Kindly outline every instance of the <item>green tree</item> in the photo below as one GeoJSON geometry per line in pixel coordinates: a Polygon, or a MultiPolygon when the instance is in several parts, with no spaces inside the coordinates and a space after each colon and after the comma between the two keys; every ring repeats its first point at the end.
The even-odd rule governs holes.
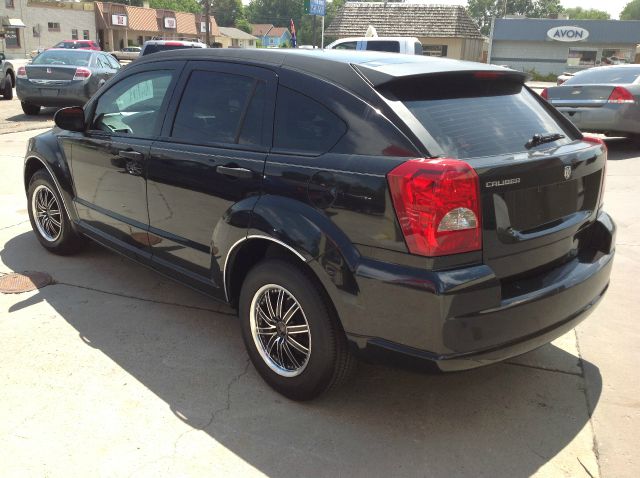
{"type": "Polygon", "coordinates": [[[627,4],[623,10],[620,15],[620,20],[640,20],[640,0],[633,0],[627,4]]]}
{"type": "Polygon", "coordinates": [[[202,13],[202,7],[200,3],[195,0],[150,0],[149,5],[151,8],[166,9],[181,12],[198,13],[202,13]]]}
{"type": "Polygon", "coordinates": [[[571,19],[583,19],[606,20],[610,19],[610,15],[608,12],[596,9],[584,9],[581,7],[575,7],[573,8],[568,8],[564,9],[564,13],[571,19]]]}
{"type": "Polygon", "coordinates": [[[247,33],[251,33],[252,31],[252,27],[248,20],[247,19],[243,17],[236,20],[235,27],[247,33]]]}
{"type": "Polygon", "coordinates": [[[238,20],[245,18],[244,9],[241,0],[212,0],[211,14],[215,17],[216,21],[219,26],[228,27],[236,26],[238,20]]]}
{"type": "Polygon", "coordinates": [[[491,23],[491,18],[500,18],[505,15],[519,15],[531,18],[542,18],[562,12],[562,7],[559,0],[468,0],[467,9],[468,13],[478,24],[483,34],[488,35],[490,31],[491,23]]]}

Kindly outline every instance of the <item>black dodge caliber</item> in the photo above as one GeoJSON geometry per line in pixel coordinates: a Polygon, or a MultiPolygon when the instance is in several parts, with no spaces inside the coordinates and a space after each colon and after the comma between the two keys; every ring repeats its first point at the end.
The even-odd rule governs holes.
{"type": "Polygon", "coordinates": [[[590,313],[607,290],[614,252],[615,224],[602,208],[607,147],[601,140],[584,137],[571,123],[525,85],[522,73],[488,65],[434,58],[374,53],[204,49],[159,53],[139,60],[119,73],[84,106],[61,109],[54,117],[58,128],[29,140],[24,171],[31,223],[40,243],[54,254],[77,253],[87,237],[238,308],[243,338],[254,366],[269,385],[293,400],[311,399],[346,380],[358,354],[378,360],[451,371],[477,367],[533,350],[570,330],[590,313]]]}

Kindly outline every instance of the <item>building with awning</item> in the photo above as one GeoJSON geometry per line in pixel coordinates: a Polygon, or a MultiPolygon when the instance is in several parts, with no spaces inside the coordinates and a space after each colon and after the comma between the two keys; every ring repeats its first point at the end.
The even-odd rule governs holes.
{"type": "MultiPolygon", "coordinates": [[[[95,17],[98,39],[102,48],[107,51],[119,50],[127,46],[142,46],[145,41],[155,38],[176,39],[205,40],[206,26],[204,15],[174,11],[165,9],[156,9],[145,7],[138,7],[115,3],[105,2],[95,2],[95,17]]],[[[210,16],[210,35],[212,39],[220,33],[214,17],[210,16]]]]}
{"type": "Polygon", "coordinates": [[[95,40],[96,33],[93,2],[52,2],[28,0],[5,0],[0,3],[0,44],[0,50],[9,58],[28,58],[32,52],[40,48],[49,48],[63,40],[80,39],[95,40]]]}

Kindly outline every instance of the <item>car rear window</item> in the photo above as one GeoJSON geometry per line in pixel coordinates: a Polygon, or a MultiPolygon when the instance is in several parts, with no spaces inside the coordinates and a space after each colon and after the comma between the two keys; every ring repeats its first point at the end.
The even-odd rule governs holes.
{"type": "Polygon", "coordinates": [[[481,79],[468,75],[446,75],[439,78],[421,78],[395,83],[385,89],[383,93],[401,101],[433,137],[448,157],[464,159],[528,151],[525,145],[535,134],[545,135],[555,133],[565,134],[565,138],[538,146],[532,149],[548,148],[571,142],[570,135],[549,113],[536,97],[522,86],[518,80],[499,80],[488,76],[481,79]]]}
{"type": "Polygon", "coordinates": [[[89,51],[77,51],[72,50],[68,51],[60,50],[49,50],[41,53],[33,59],[32,64],[35,65],[57,65],[61,66],[65,65],[78,66],[88,66],[92,53],[89,51]]]}
{"type": "Polygon", "coordinates": [[[390,52],[397,53],[400,51],[400,46],[398,41],[377,41],[367,40],[367,45],[366,49],[370,51],[390,52]]]}
{"type": "Polygon", "coordinates": [[[613,67],[604,67],[591,70],[587,70],[580,72],[567,80],[564,84],[568,85],[573,84],[629,84],[635,82],[640,74],[640,68],[630,67],[619,68],[613,67]]]}
{"type": "Polygon", "coordinates": [[[165,44],[148,44],[144,49],[143,53],[146,55],[158,52],[164,51],[184,49],[195,48],[191,45],[185,45],[169,44],[171,45],[165,44]]]}

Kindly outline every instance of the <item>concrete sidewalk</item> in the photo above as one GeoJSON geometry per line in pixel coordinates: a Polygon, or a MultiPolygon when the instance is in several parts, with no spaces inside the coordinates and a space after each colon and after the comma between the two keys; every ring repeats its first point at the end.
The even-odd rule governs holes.
{"type": "Polygon", "coordinates": [[[620,224],[620,241],[631,245],[620,246],[610,293],[577,333],[571,332],[548,346],[507,363],[463,373],[429,376],[364,364],[350,385],[320,400],[303,404],[291,402],[268,389],[249,363],[232,310],[95,245],[78,255],[64,258],[46,253],[36,240],[28,223],[21,175],[26,139],[34,133],[0,135],[0,272],[35,270],[49,272],[57,283],[32,293],[0,296],[0,441],[2,476],[154,476],[458,476],[517,477],[522,476],[637,476],[640,471],[637,450],[640,419],[637,406],[638,323],[627,323],[640,287],[631,278],[638,261],[636,213],[621,206],[638,194],[633,176],[640,174],[640,162],[624,144],[615,154],[627,160],[609,162],[607,205],[620,224]]]}

